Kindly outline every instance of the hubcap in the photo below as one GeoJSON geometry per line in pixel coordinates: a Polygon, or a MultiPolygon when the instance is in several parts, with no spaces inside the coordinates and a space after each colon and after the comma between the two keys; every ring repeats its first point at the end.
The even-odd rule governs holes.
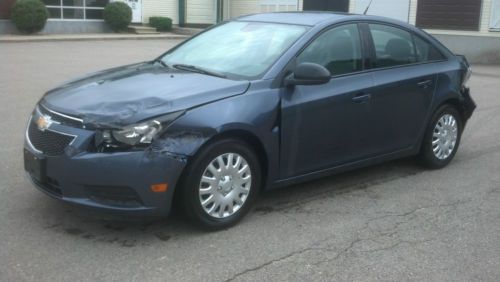
{"type": "Polygon", "coordinates": [[[249,195],[251,187],[251,170],[246,160],[238,154],[234,153],[227,153],[217,157],[211,161],[203,173],[199,188],[199,198],[201,205],[206,213],[215,218],[225,218],[230,216],[237,212],[243,206],[249,195]]]}
{"type": "Polygon", "coordinates": [[[434,129],[432,141],[432,146],[433,152],[436,157],[441,160],[447,159],[452,153],[456,145],[458,134],[458,128],[456,120],[453,116],[449,114],[444,114],[438,121],[434,129]]]}

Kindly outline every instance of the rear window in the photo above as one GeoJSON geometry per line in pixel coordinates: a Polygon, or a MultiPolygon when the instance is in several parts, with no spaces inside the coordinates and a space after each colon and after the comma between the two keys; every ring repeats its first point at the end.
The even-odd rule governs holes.
{"type": "Polygon", "coordinates": [[[375,66],[379,68],[398,66],[416,63],[438,61],[443,60],[446,58],[435,46],[416,35],[413,34],[405,30],[392,26],[380,24],[369,24],[369,28],[371,33],[376,54],[375,66]]]}
{"type": "Polygon", "coordinates": [[[424,62],[435,61],[444,60],[445,58],[439,50],[434,46],[417,36],[414,36],[414,40],[416,48],[417,56],[417,60],[420,62],[424,62]]]}
{"type": "Polygon", "coordinates": [[[373,40],[376,54],[376,67],[389,67],[410,64],[417,62],[417,57],[415,53],[415,49],[413,43],[412,35],[408,32],[404,30],[390,26],[375,24],[370,24],[369,26],[373,40]]]}

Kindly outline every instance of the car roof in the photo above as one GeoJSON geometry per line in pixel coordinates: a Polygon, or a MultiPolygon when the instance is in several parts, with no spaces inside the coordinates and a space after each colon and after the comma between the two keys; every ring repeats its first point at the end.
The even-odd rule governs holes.
{"type": "Polygon", "coordinates": [[[292,24],[310,26],[315,26],[320,24],[329,23],[331,24],[348,20],[357,20],[361,21],[366,20],[376,21],[395,24],[412,29],[415,29],[409,25],[410,24],[389,18],[377,16],[334,12],[312,11],[298,11],[294,12],[277,12],[254,14],[241,16],[233,20],[239,21],[262,22],[273,23],[292,24]]]}
{"type": "Polygon", "coordinates": [[[276,23],[292,24],[313,26],[326,21],[334,21],[344,19],[348,17],[356,16],[353,14],[344,13],[324,12],[315,12],[313,11],[301,12],[276,12],[256,14],[242,16],[235,19],[235,20],[242,21],[263,22],[276,23]]]}

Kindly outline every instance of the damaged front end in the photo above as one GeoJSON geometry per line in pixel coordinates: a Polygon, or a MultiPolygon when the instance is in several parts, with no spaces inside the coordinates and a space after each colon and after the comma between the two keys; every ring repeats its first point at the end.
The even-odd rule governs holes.
{"type": "Polygon", "coordinates": [[[25,168],[34,185],[50,196],[67,202],[94,208],[122,213],[130,212],[139,215],[154,215],[163,216],[168,214],[175,186],[186,164],[186,157],[173,151],[173,144],[179,144],[177,135],[170,139],[166,138],[165,132],[171,122],[183,115],[185,111],[179,111],[132,125],[110,129],[87,124],[81,119],[62,114],[38,104],[30,119],[25,136],[25,168]],[[159,193],[150,187],[161,185],[167,188],[159,193]]]}
{"type": "Polygon", "coordinates": [[[25,138],[25,169],[36,187],[53,197],[75,204],[115,211],[128,211],[139,214],[167,215],[176,185],[192,153],[213,135],[213,129],[200,130],[189,127],[171,129],[174,122],[195,108],[245,93],[250,85],[249,81],[238,81],[189,72],[183,72],[151,63],[143,63],[105,71],[67,83],[46,93],[38,104],[30,119],[25,138]]]}

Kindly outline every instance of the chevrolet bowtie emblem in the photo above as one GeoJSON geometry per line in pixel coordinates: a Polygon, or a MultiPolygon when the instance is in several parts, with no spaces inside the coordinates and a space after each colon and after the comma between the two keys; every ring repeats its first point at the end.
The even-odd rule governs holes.
{"type": "Polygon", "coordinates": [[[50,116],[40,116],[36,121],[37,126],[39,130],[44,131],[50,127],[53,122],[52,121],[50,116]]]}

